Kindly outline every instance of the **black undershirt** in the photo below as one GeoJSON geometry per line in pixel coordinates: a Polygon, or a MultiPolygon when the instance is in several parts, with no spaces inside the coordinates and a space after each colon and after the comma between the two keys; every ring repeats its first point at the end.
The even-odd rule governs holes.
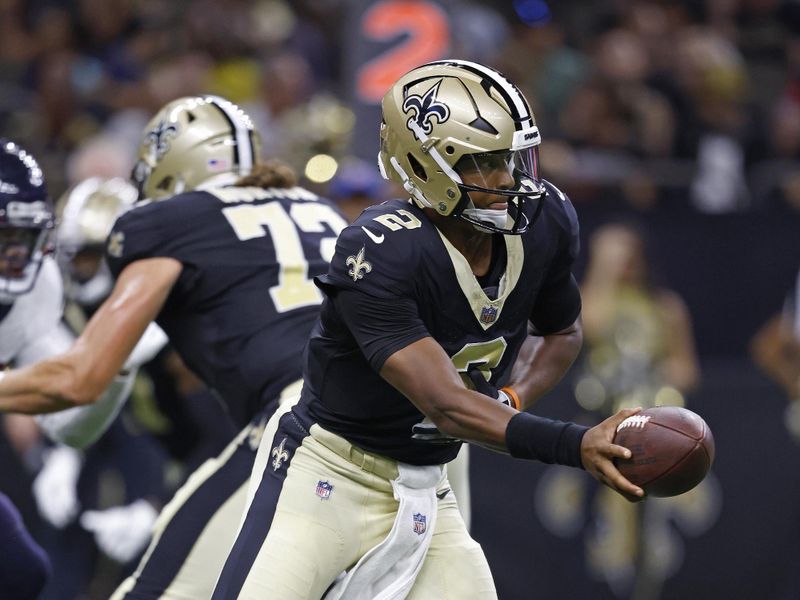
{"type": "Polygon", "coordinates": [[[492,234],[492,240],[491,259],[489,267],[486,274],[481,276],[476,276],[477,281],[484,291],[489,299],[493,300],[497,299],[499,292],[499,283],[505,271],[507,262],[507,254],[506,247],[502,234],[492,234]]]}

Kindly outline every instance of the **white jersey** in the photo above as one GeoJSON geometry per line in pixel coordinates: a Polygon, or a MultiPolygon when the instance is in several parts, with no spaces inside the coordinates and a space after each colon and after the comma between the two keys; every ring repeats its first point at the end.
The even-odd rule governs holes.
{"type": "Polygon", "coordinates": [[[66,351],[71,345],[72,337],[60,323],[63,305],[63,289],[61,276],[55,260],[46,256],[33,288],[29,292],[16,298],[8,313],[0,321],[0,363],[20,367],[66,351]]]}

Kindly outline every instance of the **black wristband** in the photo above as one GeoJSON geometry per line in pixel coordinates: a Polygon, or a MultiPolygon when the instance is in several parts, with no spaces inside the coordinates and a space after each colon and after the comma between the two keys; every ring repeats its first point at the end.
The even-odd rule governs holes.
{"type": "Polygon", "coordinates": [[[549,464],[558,464],[583,468],[580,449],[583,436],[589,428],[572,423],[548,419],[524,412],[520,412],[512,417],[506,429],[506,445],[511,456],[518,458],[537,460],[549,464]]]}

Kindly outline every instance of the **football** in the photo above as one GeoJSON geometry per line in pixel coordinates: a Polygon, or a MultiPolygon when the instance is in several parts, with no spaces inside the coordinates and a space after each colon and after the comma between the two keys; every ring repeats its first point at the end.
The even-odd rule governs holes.
{"type": "Polygon", "coordinates": [[[615,464],[620,472],[631,482],[644,489],[649,496],[662,497],[676,496],[690,490],[704,479],[714,460],[715,446],[712,434],[708,426],[700,416],[686,408],[671,406],[660,406],[646,409],[624,420],[617,428],[613,443],[629,448],[632,454],[630,459],[616,459],[615,464]]]}

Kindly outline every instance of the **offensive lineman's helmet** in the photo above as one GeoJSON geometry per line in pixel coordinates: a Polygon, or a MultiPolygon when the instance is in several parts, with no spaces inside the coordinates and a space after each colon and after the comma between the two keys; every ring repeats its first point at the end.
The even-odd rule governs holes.
{"type": "Polygon", "coordinates": [[[165,105],[151,120],[146,127],[139,150],[139,159],[134,167],[131,179],[138,188],[141,198],[160,200],[185,191],[190,191],[210,182],[231,183],[241,176],[249,174],[259,157],[260,139],[248,115],[235,104],[218,96],[182,97],[165,105]]]}
{"type": "Polygon", "coordinates": [[[442,60],[424,64],[401,77],[384,96],[382,103],[381,147],[378,160],[383,176],[402,185],[418,205],[434,209],[438,214],[461,217],[481,229],[508,234],[520,234],[528,228],[529,222],[522,209],[526,200],[541,198],[545,191],[538,174],[538,146],[541,140],[538,128],[527,101],[518,88],[499,72],[479,64],[458,60],[442,60]],[[513,220],[510,227],[501,227],[482,220],[467,194],[471,190],[507,196],[513,220]],[[514,178],[515,190],[501,190],[463,183],[460,173],[466,171],[481,173],[499,166],[507,167],[514,178]]]}
{"type": "Polygon", "coordinates": [[[41,267],[44,256],[48,251],[49,235],[55,224],[53,205],[46,189],[43,173],[35,158],[15,142],[0,137],[0,302],[5,303],[13,302],[14,298],[31,290],[41,267]]]}
{"type": "Polygon", "coordinates": [[[84,306],[95,306],[106,297],[113,287],[113,278],[103,258],[106,240],[117,218],[132,207],[138,196],[137,190],[131,183],[119,177],[113,178],[91,177],[72,187],[63,194],[56,204],[56,211],[59,221],[57,233],[58,258],[63,272],[68,275],[66,293],[69,298],[84,306]]]}

